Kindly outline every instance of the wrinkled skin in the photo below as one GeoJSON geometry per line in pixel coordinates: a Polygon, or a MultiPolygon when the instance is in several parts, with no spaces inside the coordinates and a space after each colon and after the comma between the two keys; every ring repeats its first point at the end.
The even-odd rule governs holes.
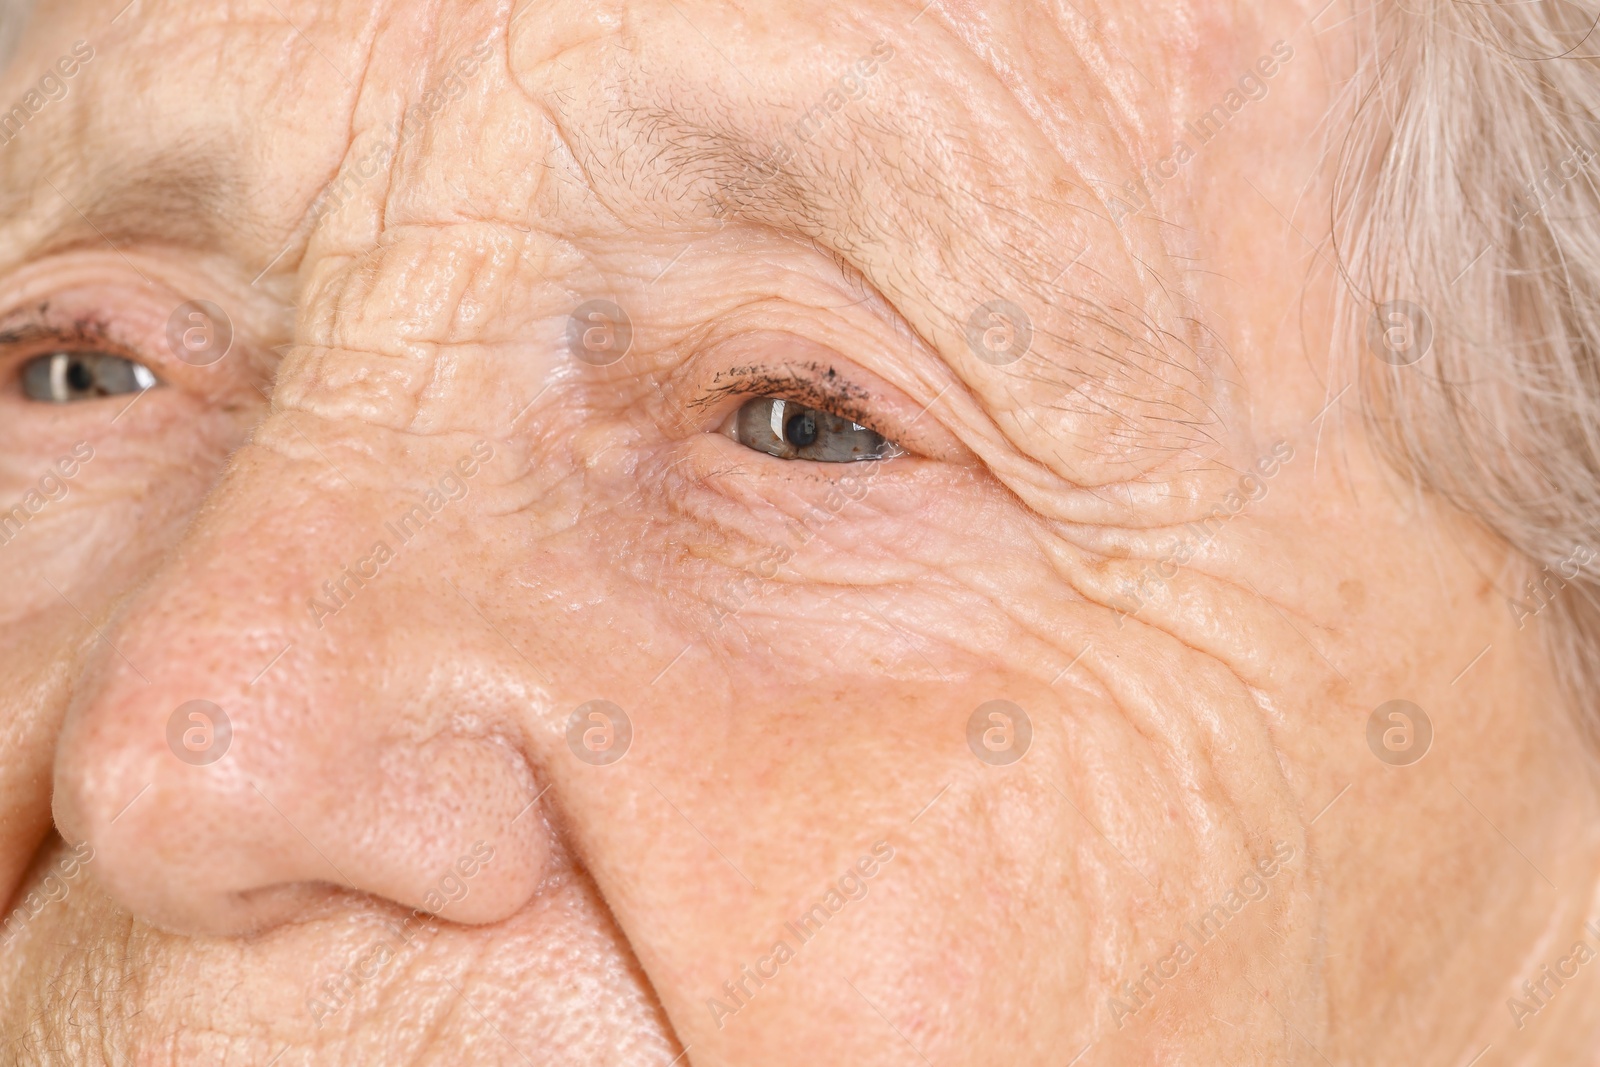
{"type": "Polygon", "coordinates": [[[10,102],[81,39],[96,55],[0,155],[0,325],[101,323],[101,349],[144,363],[162,383],[148,392],[50,406],[23,395],[20,367],[59,344],[12,338],[0,353],[0,502],[19,500],[79,441],[94,449],[68,487],[1,548],[0,869],[15,921],[0,969],[5,1062],[183,1064],[1067,1064],[1441,1063],[1575,1062],[1593,1050],[1591,967],[1518,1030],[1503,1001],[1583,934],[1595,883],[1595,807],[1584,756],[1532,620],[1506,610],[1522,575],[1501,548],[1388,472],[1345,390],[1370,354],[1332,346],[1324,164],[1313,130],[1348,59],[1341,14],[1288,3],[1117,5],[676,2],[139,4],[43,4],[2,84],[10,102]],[[747,397],[804,401],[872,426],[906,454],[849,466],[777,459],[717,432],[747,397]],[[1294,55],[1146,207],[1124,218],[1101,197],[1155,159],[1278,40],[1294,55]],[[1425,708],[1437,736],[1421,763],[1386,766],[1367,745],[1372,710],[1399,697],[1425,708]],[[174,358],[167,317],[189,298],[226,309],[234,347],[203,368],[174,358]],[[575,358],[568,316],[595,297],[627,309],[632,349],[606,367],[575,358]],[[634,736],[620,762],[584,763],[568,744],[569,716],[592,698],[624,708],[634,736]],[[994,298],[1030,314],[1032,346],[1003,367],[976,358],[965,324],[994,298]],[[196,766],[168,745],[168,719],[188,700],[214,701],[233,725],[224,756],[196,766]],[[993,698],[1024,708],[1033,736],[1020,762],[975,759],[967,721],[993,698]],[[1186,560],[1141,580],[1251,469],[1253,498],[1186,560]],[[859,860],[871,873],[790,960],[771,949],[859,860]],[[854,100],[792,132],[851,64],[878,55],[854,100]],[[1119,991],[1182,941],[1194,956],[1141,1003],[1119,991]],[[409,541],[386,526],[467,467],[409,541]],[[1204,944],[1185,927],[1233,894],[1229,922],[1204,944]],[[348,566],[376,574],[339,603],[323,591],[348,566]],[[733,998],[743,966],[777,975],[733,998]],[[476,49],[482,65],[426,99],[476,49]],[[426,98],[390,153],[385,131],[426,98]],[[784,174],[752,168],[784,141],[784,174]]]}

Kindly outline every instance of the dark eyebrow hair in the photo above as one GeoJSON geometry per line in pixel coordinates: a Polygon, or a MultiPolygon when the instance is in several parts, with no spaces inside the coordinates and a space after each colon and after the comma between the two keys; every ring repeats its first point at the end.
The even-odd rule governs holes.
{"type": "Polygon", "coordinates": [[[664,162],[670,175],[667,183],[706,184],[706,206],[719,214],[757,210],[803,212],[816,192],[813,182],[793,164],[802,154],[784,141],[764,149],[732,128],[724,129],[657,104],[630,107],[622,114],[622,127],[638,131],[639,143],[652,149],[650,163],[664,162]]]}
{"type": "Polygon", "coordinates": [[[0,219],[12,220],[32,212],[41,216],[39,234],[22,253],[28,259],[69,248],[107,242],[116,250],[132,244],[152,244],[192,248],[204,252],[218,250],[241,237],[263,239],[270,228],[260,212],[248,206],[232,151],[208,142],[148,151],[131,161],[101,162],[84,159],[76,142],[22,154],[22,162],[0,167],[0,219]],[[30,175],[32,160],[42,158],[43,165],[30,175]]]}

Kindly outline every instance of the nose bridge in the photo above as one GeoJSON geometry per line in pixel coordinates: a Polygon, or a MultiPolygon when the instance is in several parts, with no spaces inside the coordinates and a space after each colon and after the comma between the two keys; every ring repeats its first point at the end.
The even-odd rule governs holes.
{"type": "Polygon", "coordinates": [[[321,456],[323,467],[256,443],[243,449],[185,539],[155,577],[105,628],[112,653],[93,671],[69,713],[58,749],[55,779],[56,820],[67,838],[94,844],[98,877],[129,910],[165,927],[208,932],[239,932],[284,919],[330,886],[369,893],[466,922],[510,915],[531,894],[549,851],[542,819],[526,813],[537,779],[501,709],[453,691],[453,678],[482,672],[439,672],[420,650],[451,647],[458,659],[472,655],[448,636],[465,628],[456,609],[441,597],[437,611],[391,610],[397,602],[416,607],[415,586],[433,572],[424,542],[447,521],[466,521],[464,504],[492,446],[468,444],[428,473],[425,491],[396,494],[321,456]],[[461,863],[474,870],[470,893],[441,893],[440,884],[459,885],[461,863]]]}

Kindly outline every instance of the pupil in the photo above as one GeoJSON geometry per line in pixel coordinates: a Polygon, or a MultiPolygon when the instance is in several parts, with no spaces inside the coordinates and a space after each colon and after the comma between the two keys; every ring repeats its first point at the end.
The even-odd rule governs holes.
{"type": "Polygon", "coordinates": [[[80,392],[89,391],[94,385],[94,376],[87,363],[81,360],[73,360],[69,365],[66,375],[68,385],[74,390],[80,392]]]}
{"type": "Polygon", "coordinates": [[[815,413],[810,409],[789,418],[785,424],[785,437],[790,444],[797,448],[804,448],[813,444],[817,438],[817,427],[815,413]]]}

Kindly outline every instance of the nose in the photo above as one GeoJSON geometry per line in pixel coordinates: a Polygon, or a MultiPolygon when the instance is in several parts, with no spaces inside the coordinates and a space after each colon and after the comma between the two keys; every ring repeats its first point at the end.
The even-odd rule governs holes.
{"type": "Polygon", "coordinates": [[[536,800],[540,778],[518,726],[541,697],[522,660],[470,637],[484,628],[471,614],[471,581],[450,579],[452,547],[469,536],[474,484],[485,485],[493,446],[456,440],[431,446],[397,493],[392,469],[381,490],[363,490],[311,460],[258,444],[245,447],[178,551],[104,629],[106,652],[69,708],[54,771],[54,817],[65,838],[94,845],[94,876],[133,914],[165,928],[194,933],[235,934],[267,928],[345,893],[365,893],[466,923],[497,922],[528,901],[544,872],[553,845],[536,800]]]}

